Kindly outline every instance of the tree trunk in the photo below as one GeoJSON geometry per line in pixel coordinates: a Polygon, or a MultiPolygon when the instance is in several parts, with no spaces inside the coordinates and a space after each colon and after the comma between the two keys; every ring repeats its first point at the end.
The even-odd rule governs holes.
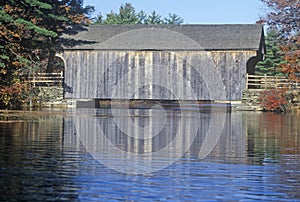
{"type": "Polygon", "coordinates": [[[51,49],[49,51],[48,63],[46,71],[48,73],[52,73],[54,70],[55,53],[55,51],[51,49]]]}

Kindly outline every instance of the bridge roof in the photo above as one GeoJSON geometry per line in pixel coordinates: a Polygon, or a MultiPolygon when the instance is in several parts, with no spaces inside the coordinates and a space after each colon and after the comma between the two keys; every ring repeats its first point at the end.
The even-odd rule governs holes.
{"type": "Polygon", "coordinates": [[[92,25],[74,35],[64,35],[65,43],[64,49],[91,50],[149,50],[182,51],[211,50],[258,50],[264,52],[264,39],[263,26],[256,24],[226,24],[222,25],[92,25]]]}

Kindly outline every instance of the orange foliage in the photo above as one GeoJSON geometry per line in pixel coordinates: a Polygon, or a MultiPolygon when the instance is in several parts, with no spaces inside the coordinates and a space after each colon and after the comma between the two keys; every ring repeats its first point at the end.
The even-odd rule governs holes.
{"type": "Polygon", "coordinates": [[[271,89],[270,90],[266,90],[260,93],[259,101],[261,106],[264,110],[269,111],[278,111],[285,112],[287,109],[287,104],[288,104],[287,100],[285,96],[285,90],[271,89]]]}
{"type": "Polygon", "coordinates": [[[291,48],[287,47],[283,48],[283,49],[286,53],[284,57],[286,63],[285,63],[281,65],[282,69],[282,72],[287,74],[289,79],[293,81],[300,81],[300,77],[296,74],[299,74],[300,72],[300,59],[299,61],[300,55],[300,50],[296,50],[292,51],[291,48]]]}
{"type": "Polygon", "coordinates": [[[295,81],[300,81],[300,37],[299,32],[300,26],[299,22],[299,18],[300,0],[260,0],[270,9],[263,20],[262,18],[261,21],[265,21],[270,27],[278,30],[280,34],[279,39],[283,45],[281,48],[284,56],[285,63],[281,65],[283,73],[287,74],[290,80],[295,81]]]}
{"type": "Polygon", "coordinates": [[[29,91],[28,85],[21,83],[15,83],[15,84],[8,86],[0,86],[0,108],[18,109],[22,108],[22,104],[23,105],[28,101],[28,97],[29,91]]]}

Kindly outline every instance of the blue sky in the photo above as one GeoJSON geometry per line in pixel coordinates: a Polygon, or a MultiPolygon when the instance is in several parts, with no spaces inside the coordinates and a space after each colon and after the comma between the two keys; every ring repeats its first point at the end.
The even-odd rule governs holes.
{"type": "Polygon", "coordinates": [[[94,16],[101,12],[104,15],[108,13],[112,10],[117,12],[120,6],[121,5],[127,3],[125,2],[131,3],[135,7],[136,11],[144,10],[148,15],[151,11],[155,10],[164,17],[168,15],[168,13],[176,13],[184,19],[184,23],[193,24],[242,24],[255,23],[263,13],[263,6],[260,0],[126,0],[84,0],[85,4],[91,5],[95,6],[96,12],[95,10],[94,16]]]}

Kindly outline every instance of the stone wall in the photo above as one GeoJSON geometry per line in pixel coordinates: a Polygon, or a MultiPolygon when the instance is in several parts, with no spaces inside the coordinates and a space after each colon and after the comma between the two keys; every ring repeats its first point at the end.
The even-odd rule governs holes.
{"type": "Polygon", "coordinates": [[[46,106],[61,105],[63,102],[63,95],[64,91],[62,87],[53,86],[47,87],[41,86],[37,86],[32,89],[32,105],[34,106],[38,106],[42,107],[46,106]]]}
{"type": "MultiPolygon", "coordinates": [[[[237,110],[247,110],[252,111],[258,110],[262,110],[264,109],[260,106],[259,99],[260,93],[263,93],[263,91],[256,89],[247,89],[249,90],[244,90],[242,96],[242,104],[236,107],[237,110]]],[[[291,90],[286,92],[286,97],[288,102],[288,106],[287,107],[291,110],[300,110],[300,90],[291,90]]]]}
{"type": "Polygon", "coordinates": [[[262,110],[262,106],[261,108],[259,104],[259,99],[260,93],[261,91],[254,89],[250,89],[252,90],[244,90],[242,94],[242,108],[245,110],[252,110],[250,111],[257,110],[262,110]]]}
{"type": "Polygon", "coordinates": [[[287,92],[287,96],[286,96],[288,100],[290,105],[291,105],[291,110],[300,110],[300,91],[299,89],[297,90],[291,90],[287,92]]]}

